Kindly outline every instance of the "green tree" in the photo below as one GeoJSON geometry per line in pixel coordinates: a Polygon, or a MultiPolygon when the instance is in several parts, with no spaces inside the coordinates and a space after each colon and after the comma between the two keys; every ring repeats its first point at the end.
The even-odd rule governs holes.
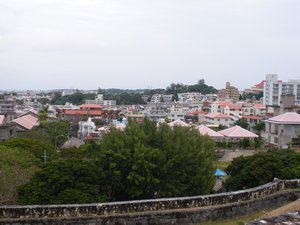
{"type": "Polygon", "coordinates": [[[39,125],[40,127],[44,127],[47,122],[48,114],[49,105],[45,105],[47,106],[44,106],[42,110],[38,113],[39,125]]]}
{"type": "Polygon", "coordinates": [[[18,202],[21,204],[51,204],[92,203],[106,201],[106,196],[103,195],[101,191],[101,183],[104,177],[102,170],[92,162],[72,159],[72,160],[59,161],[53,162],[48,164],[35,174],[29,182],[18,189],[18,196],[19,194],[18,202]]]}
{"type": "Polygon", "coordinates": [[[57,158],[57,153],[52,144],[35,139],[27,138],[11,138],[0,144],[2,145],[13,148],[17,148],[24,152],[30,153],[34,155],[36,158],[40,160],[40,162],[44,161],[44,155],[46,151],[47,161],[49,161],[53,160],[57,158]]]}
{"type": "Polygon", "coordinates": [[[180,196],[210,193],[214,183],[213,167],[212,162],[214,155],[214,145],[212,140],[205,136],[200,136],[197,131],[179,127],[172,129],[165,125],[161,125],[157,130],[156,123],[146,119],[144,123],[140,124],[130,121],[124,132],[113,129],[105,136],[101,145],[100,157],[99,158],[109,181],[111,196],[116,200],[125,200],[146,198],[180,196]]]}
{"type": "Polygon", "coordinates": [[[249,125],[246,119],[244,118],[239,119],[238,121],[236,121],[235,125],[237,125],[245,129],[248,129],[249,125]]]}
{"type": "Polygon", "coordinates": [[[260,137],[261,137],[261,133],[265,128],[265,123],[264,122],[260,122],[258,123],[252,127],[253,130],[257,132],[260,137]]]}
{"type": "Polygon", "coordinates": [[[286,179],[293,178],[292,168],[290,164],[287,168],[281,159],[275,155],[270,153],[259,153],[252,156],[235,158],[230,165],[226,168],[226,172],[229,176],[225,183],[226,188],[229,190],[236,190],[254,187],[270,182],[275,178],[286,179]]]}
{"type": "Polygon", "coordinates": [[[17,196],[17,188],[21,185],[27,183],[34,173],[39,168],[35,165],[38,164],[37,160],[32,154],[21,149],[12,148],[2,145],[0,145],[0,188],[0,204],[16,204],[17,196]]]}
{"type": "Polygon", "coordinates": [[[59,147],[64,144],[66,140],[68,140],[69,135],[69,131],[70,127],[69,123],[65,121],[59,121],[57,122],[50,122],[45,125],[44,129],[41,130],[41,132],[43,132],[49,135],[51,143],[56,147],[59,147]]]}

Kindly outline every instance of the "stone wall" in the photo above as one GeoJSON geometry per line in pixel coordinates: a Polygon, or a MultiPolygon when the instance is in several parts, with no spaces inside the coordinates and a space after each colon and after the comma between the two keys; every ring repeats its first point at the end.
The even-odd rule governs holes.
{"type": "Polygon", "coordinates": [[[0,224],[62,224],[94,224],[92,225],[101,224],[138,224],[142,225],[155,224],[187,224],[209,220],[212,220],[247,214],[259,210],[276,206],[299,198],[300,194],[300,180],[290,180],[286,181],[276,180],[274,182],[254,188],[240,191],[209,195],[179,198],[133,201],[96,204],[72,205],[12,206],[4,206],[0,207],[0,224]]]}

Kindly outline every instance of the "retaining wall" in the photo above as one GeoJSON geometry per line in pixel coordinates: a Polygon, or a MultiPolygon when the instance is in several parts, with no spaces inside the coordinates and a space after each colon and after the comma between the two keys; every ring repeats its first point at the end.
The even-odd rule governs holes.
{"type": "Polygon", "coordinates": [[[187,224],[210,220],[226,218],[239,215],[244,215],[256,211],[276,206],[299,198],[300,194],[300,180],[276,180],[273,182],[265,185],[250,189],[211,195],[195,196],[191,197],[160,199],[120,202],[94,204],[72,205],[43,205],[11,206],[0,206],[0,224],[11,224],[15,225],[28,224],[43,224],[47,225],[54,224],[73,224],[80,225],[87,224],[91,225],[104,224],[148,225],[161,224],[187,224]]]}

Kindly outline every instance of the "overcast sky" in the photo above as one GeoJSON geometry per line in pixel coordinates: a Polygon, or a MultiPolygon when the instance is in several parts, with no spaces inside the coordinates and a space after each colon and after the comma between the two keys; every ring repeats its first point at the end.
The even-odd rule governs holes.
{"type": "Polygon", "coordinates": [[[296,79],[300,77],[300,0],[294,0],[0,0],[0,89],[41,89],[64,88],[95,89],[100,88],[164,88],[173,82],[178,83],[193,84],[203,77],[207,83],[221,89],[227,81],[241,89],[254,85],[264,79],[266,73],[278,73],[281,80],[296,79]]]}

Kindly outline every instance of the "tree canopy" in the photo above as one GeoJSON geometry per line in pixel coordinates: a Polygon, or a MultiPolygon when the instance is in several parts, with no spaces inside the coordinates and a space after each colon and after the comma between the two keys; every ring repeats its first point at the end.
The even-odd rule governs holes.
{"type": "Polygon", "coordinates": [[[270,152],[264,152],[256,154],[251,156],[235,158],[230,165],[226,168],[226,172],[229,176],[225,183],[226,188],[229,190],[237,190],[254,187],[270,182],[275,178],[285,179],[298,178],[300,177],[299,169],[300,167],[300,155],[296,153],[289,151],[282,152],[272,151],[270,152]]]}
{"type": "Polygon", "coordinates": [[[200,136],[196,130],[191,130],[180,127],[170,128],[164,124],[157,128],[155,123],[146,119],[144,123],[140,124],[131,121],[124,132],[114,129],[106,135],[100,147],[101,149],[99,159],[105,173],[108,174],[108,179],[111,179],[110,183],[113,196],[118,200],[122,200],[161,197],[182,196],[209,193],[214,183],[212,162],[214,154],[214,146],[212,141],[208,137],[200,136]]]}
{"type": "Polygon", "coordinates": [[[28,183],[19,188],[18,192],[19,196],[18,201],[21,204],[44,204],[85,203],[101,202],[105,201],[105,197],[101,192],[101,183],[103,179],[103,172],[93,162],[71,159],[70,160],[58,161],[50,163],[37,172],[28,183]]]}
{"type": "Polygon", "coordinates": [[[49,161],[53,160],[57,158],[57,153],[52,144],[40,140],[28,138],[11,138],[0,144],[11,148],[16,148],[26,153],[30,153],[34,155],[36,158],[40,160],[40,162],[44,161],[44,154],[46,150],[47,157],[47,161],[49,161]]]}
{"type": "Polygon", "coordinates": [[[36,165],[38,164],[37,159],[30,153],[21,149],[14,148],[5,146],[0,144],[0,200],[0,204],[16,204],[17,196],[17,188],[22,185],[29,181],[31,177],[38,168],[36,165]]]}
{"type": "Polygon", "coordinates": [[[31,181],[20,189],[20,203],[27,204],[70,203],[77,203],[97,201],[113,201],[165,197],[186,196],[210,193],[214,184],[214,170],[212,162],[214,157],[214,143],[209,137],[201,135],[195,130],[179,127],[169,128],[165,123],[158,128],[155,122],[146,119],[142,125],[130,120],[125,130],[121,131],[113,128],[104,137],[100,144],[91,143],[78,148],[72,148],[60,154],[61,160],[48,164],[39,172],[35,175],[31,181]],[[76,195],[71,196],[72,190],[76,195]],[[97,196],[91,200],[92,195],[97,196]],[[83,169],[82,173],[76,172],[83,169]]]}

